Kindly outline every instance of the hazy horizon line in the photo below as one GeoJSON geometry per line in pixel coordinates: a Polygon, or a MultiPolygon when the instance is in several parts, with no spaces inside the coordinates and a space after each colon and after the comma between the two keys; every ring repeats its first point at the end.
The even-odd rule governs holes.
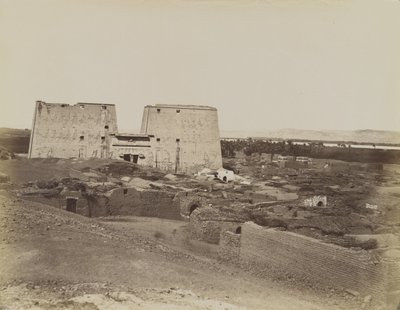
{"type": "MultiPolygon", "coordinates": [[[[357,129],[316,129],[306,128],[308,129],[283,127],[284,128],[264,129],[247,129],[243,130],[231,129],[219,129],[220,132],[224,131],[225,132],[258,132],[263,133],[261,132],[282,131],[287,131],[289,130],[294,131],[298,131],[331,132],[357,132],[364,131],[387,132],[396,133],[400,134],[400,130],[378,129],[369,128],[357,129]]],[[[130,128],[123,128],[118,130],[122,133],[140,132],[140,129],[130,128]]],[[[0,129],[5,129],[28,130],[32,129],[30,127],[20,128],[22,127],[17,127],[1,126],[0,129]]]]}

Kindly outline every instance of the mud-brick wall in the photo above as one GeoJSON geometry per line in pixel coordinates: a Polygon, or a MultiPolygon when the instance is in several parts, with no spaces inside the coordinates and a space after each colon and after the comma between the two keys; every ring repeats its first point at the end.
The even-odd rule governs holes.
{"type": "MultiPolygon", "coordinates": [[[[67,196],[63,195],[54,197],[46,197],[39,195],[35,196],[23,196],[24,200],[32,201],[48,205],[55,207],[59,209],[66,210],[66,200],[67,196]]],[[[77,197],[76,206],[76,213],[84,216],[91,217],[90,211],[90,207],[87,199],[83,197],[79,192],[68,194],[68,197],[77,197]]]]}
{"type": "Polygon", "coordinates": [[[144,216],[174,219],[181,219],[179,208],[179,205],[173,202],[174,195],[173,193],[156,190],[151,190],[139,191],[134,188],[119,188],[112,191],[108,201],[108,207],[110,215],[127,215],[144,216]]]}
{"type": "Polygon", "coordinates": [[[251,269],[263,276],[268,277],[286,278],[290,277],[315,287],[331,287],[339,289],[350,289],[365,293],[373,293],[380,290],[383,277],[383,272],[380,265],[368,251],[347,249],[334,245],[324,243],[314,239],[288,232],[264,228],[253,223],[248,222],[242,225],[240,256],[241,263],[247,269],[251,269]]]}
{"type": "Polygon", "coordinates": [[[241,235],[230,231],[226,231],[221,233],[220,242],[220,246],[218,251],[218,255],[221,260],[233,263],[238,263],[240,258],[240,239],[241,235]]]}
{"type": "Polygon", "coordinates": [[[215,210],[209,207],[204,207],[194,210],[190,216],[189,225],[190,233],[192,238],[214,244],[219,244],[220,240],[220,236],[222,232],[228,231],[235,232],[241,224],[241,222],[234,221],[230,220],[226,220],[215,210]]]}
{"type": "Polygon", "coordinates": [[[195,209],[206,205],[207,204],[207,200],[206,198],[195,193],[185,191],[185,192],[177,192],[174,198],[174,203],[178,204],[180,209],[180,212],[182,216],[188,219],[190,214],[190,211],[195,209]]]}
{"type": "Polygon", "coordinates": [[[49,157],[64,158],[78,157],[85,158],[107,158],[111,157],[110,148],[110,138],[109,134],[116,133],[117,129],[115,106],[110,104],[99,104],[81,103],[74,105],[48,103],[37,100],[35,108],[33,120],[33,126],[31,134],[28,158],[45,158],[49,157]]]}
{"type": "Polygon", "coordinates": [[[398,309],[399,301],[399,297],[398,290],[400,287],[400,259],[396,257],[392,257],[385,261],[385,270],[386,274],[385,289],[387,301],[387,309],[398,309]]]}
{"type": "Polygon", "coordinates": [[[87,216],[91,217],[95,217],[106,216],[110,215],[109,199],[105,196],[100,196],[96,197],[90,197],[87,199],[88,203],[88,207],[87,216]]]}

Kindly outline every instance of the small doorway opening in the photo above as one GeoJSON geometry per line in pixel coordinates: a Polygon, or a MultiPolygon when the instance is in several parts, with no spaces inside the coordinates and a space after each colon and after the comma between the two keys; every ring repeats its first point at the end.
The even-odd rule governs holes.
{"type": "Polygon", "coordinates": [[[198,204],[194,204],[190,206],[189,213],[189,217],[191,215],[193,211],[199,207],[199,205],[198,204]]]}
{"type": "Polygon", "coordinates": [[[71,212],[76,213],[77,207],[77,200],[79,200],[75,197],[67,197],[66,200],[66,211],[67,211],[71,212]]]}
{"type": "Polygon", "coordinates": [[[240,226],[236,228],[235,233],[237,234],[241,234],[241,226],[240,226]]]}
{"type": "Polygon", "coordinates": [[[123,158],[125,162],[126,161],[136,163],[138,162],[139,155],[125,154],[123,154],[123,158]]]}

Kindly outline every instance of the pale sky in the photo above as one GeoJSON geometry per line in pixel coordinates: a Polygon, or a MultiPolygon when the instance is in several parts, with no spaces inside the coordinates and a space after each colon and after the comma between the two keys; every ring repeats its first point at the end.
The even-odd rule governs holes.
{"type": "Polygon", "coordinates": [[[202,104],[218,107],[220,130],[262,130],[286,128],[313,129],[371,129],[400,130],[400,1],[394,0],[312,0],[257,0],[208,1],[200,0],[178,1],[88,0],[0,0],[0,127],[31,128],[35,100],[74,104],[78,102],[100,102],[116,104],[119,129],[139,129],[143,107],[150,104],[202,104]]]}

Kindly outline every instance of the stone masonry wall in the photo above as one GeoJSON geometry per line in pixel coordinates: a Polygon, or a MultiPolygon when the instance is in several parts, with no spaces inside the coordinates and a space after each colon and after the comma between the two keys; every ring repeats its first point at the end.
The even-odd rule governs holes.
{"type": "Polygon", "coordinates": [[[174,195],[173,193],[156,190],[151,190],[139,191],[134,188],[119,188],[112,191],[107,203],[110,215],[126,215],[145,216],[181,220],[179,205],[173,202],[174,195]]]}
{"type": "MultiPolygon", "coordinates": [[[[240,241],[240,265],[246,269],[253,271],[259,275],[270,278],[292,278],[309,286],[323,288],[350,289],[363,293],[374,293],[382,290],[383,272],[381,266],[368,251],[343,248],[332,244],[327,244],[314,239],[289,232],[264,228],[248,221],[242,225],[240,241]]],[[[222,234],[221,244],[225,246],[222,251],[236,253],[227,246],[230,235],[222,234]]]]}
{"type": "Polygon", "coordinates": [[[64,158],[87,158],[92,157],[103,158],[107,158],[111,157],[110,150],[110,133],[117,133],[117,127],[115,106],[108,104],[100,104],[80,103],[75,105],[47,103],[37,100],[35,108],[28,158],[45,158],[49,157],[64,158]]]}
{"type": "Polygon", "coordinates": [[[215,108],[203,106],[167,105],[156,105],[154,106],[146,106],[143,114],[141,132],[143,134],[150,134],[155,136],[154,149],[154,166],[166,170],[188,173],[197,172],[206,167],[212,169],[217,169],[222,167],[222,161],[217,112],[215,108]]]}

